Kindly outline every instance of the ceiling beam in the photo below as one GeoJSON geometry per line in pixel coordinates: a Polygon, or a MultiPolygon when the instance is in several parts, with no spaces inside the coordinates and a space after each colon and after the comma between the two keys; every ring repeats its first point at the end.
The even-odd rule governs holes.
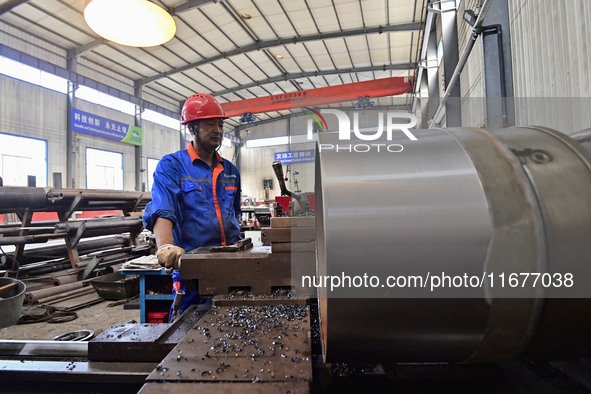
{"type": "Polygon", "coordinates": [[[298,37],[286,38],[256,42],[252,44],[243,46],[234,50],[222,53],[218,55],[163,72],[147,78],[136,80],[136,86],[142,86],[154,81],[216,61],[225,58],[268,48],[311,41],[315,41],[353,36],[373,34],[379,34],[392,32],[415,31],[419,29],[421,23],[409,23],[375,27],[371,28],[363,28],[327,33],[307,35],[298,37]]]}
{"type": "Polygon", "coordinates": [[[102,38],[98,38],[88,43],[68,50],[68,58],[72,59],[82,55],[83,54],[99,46],[107,43],[107,40],[102,38]]]}
{"type": "Polygon", "coordinates": [[[218,97],[227,94],[236,92],[238,90],[248,89],[256,86],[260,86],[269,83],[273,83],[292,80],[302,78],[330,75],[379,71],[400,70],[412,70],[416,68],[417,64],[415,63],[402,63],[404,64],[385,65],[343,69],[337,69],[307,72],[282,74],[278,76],[270,78],[267,78],[261,81],[256,81],[220,91],[212,92],[211,95],[218,97]]]}
{"type": "Polygon", "coordinates": [[[0,15],[1,15],[20,5],[28,2],[30,0],[10,0],[0,5],[0,15]]]}
{"type": "Polygon", "coordinates": [[[177,14],[194,8],[198,8],[205,5],[212,3],[216,3],[218,1],[216,0],[189,0],[184,3],[174,7],[169,10],[174,14],[177,14]]]}

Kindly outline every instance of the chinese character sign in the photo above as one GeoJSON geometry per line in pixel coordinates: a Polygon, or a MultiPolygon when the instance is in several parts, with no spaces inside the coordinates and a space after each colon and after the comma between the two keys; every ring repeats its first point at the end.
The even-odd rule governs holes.
{"type": "Polygon", "coordinates": [[[305,150],[303,151],[277,152],[275,154],[275,161],[279,161],[284,164],[300,163],[307,162],[315,162],[315,150],[305,150]]]}
{"type": "Polygon", "coordinates": [[[126,124],[81,111],[76,109],[72,109],[72,130],[78,132],[89,134],[139,146],[143,146],[143,141],[142,128],[126,124]]]}

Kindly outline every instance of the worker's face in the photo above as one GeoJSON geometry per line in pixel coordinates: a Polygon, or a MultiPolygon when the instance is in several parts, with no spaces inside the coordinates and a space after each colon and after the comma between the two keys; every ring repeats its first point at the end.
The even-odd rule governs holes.
{"type": "Polygon", "coordinates": [[[222,144],[223,136],[223,119],[217,118],[210,119],[205,119],[200,121],[198,134],[196,137],[196,142],[204,148],[208,152],[212,152],[216,150],[222,144]]]}

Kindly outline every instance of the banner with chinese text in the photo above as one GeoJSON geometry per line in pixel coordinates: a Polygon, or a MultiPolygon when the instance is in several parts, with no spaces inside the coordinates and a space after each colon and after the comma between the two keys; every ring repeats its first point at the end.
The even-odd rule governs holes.
{"type": "Polygon", "coordinates": [[[139,146],[143,146],[143,139],[142,128],[108,119],[100,116],[91,114],[77,109],[72,109],[72,130],[114,140],[139,146]]]}
{"type": "Polygon", "coordinates": [[[304,150],[302,151],[278,152],[275,153],[275,161],[279,161],[284,164],[288,164],[308,162],[315,162],[315,150],[304,150]]]}

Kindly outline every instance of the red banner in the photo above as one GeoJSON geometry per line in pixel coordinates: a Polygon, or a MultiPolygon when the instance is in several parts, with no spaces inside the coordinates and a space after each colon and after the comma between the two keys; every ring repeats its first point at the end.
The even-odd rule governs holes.
{"type": "Polygon", "coordinates": [[[237,101],[223,103],[221,104],[227,116],[238,116],[244,113],[257,113],[284,110],[293,108],[310,107],[326,104],[356,100],[361,97],[380,97],[404,94],[410,90],[411,84],[409,77],[392,77],[387,78],[320,88],[287,93],[237,101]]]}

